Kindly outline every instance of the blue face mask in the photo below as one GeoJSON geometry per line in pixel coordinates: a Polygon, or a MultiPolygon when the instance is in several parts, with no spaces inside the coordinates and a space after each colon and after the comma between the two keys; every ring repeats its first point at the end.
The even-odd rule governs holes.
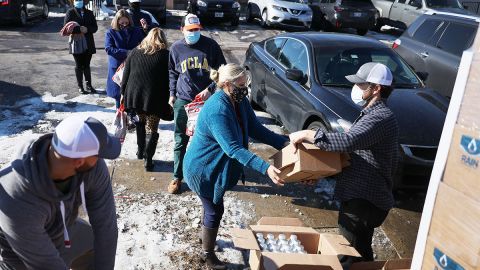
{"type": "Polygon", "coordinates": [[[200,31],[196,31],[192,32],[189,32],[186,34],[184,36],[187,44],[191,45],[197,43],[199,41],[200,37],[200,31]]]}
{"type": "Polygon", "coordinates": [[[74,1],[74,7],[78,9],[80,9],[84,7],[84,5],[83,1],[74,1]]]}

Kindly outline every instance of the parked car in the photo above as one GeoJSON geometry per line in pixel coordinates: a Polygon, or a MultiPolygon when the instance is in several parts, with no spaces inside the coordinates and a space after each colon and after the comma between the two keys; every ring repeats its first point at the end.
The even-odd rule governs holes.
{"type": "MultiPolygon", "coordinates": [[[[164,25],[166,24],[167,14],[166,1],[168,0],[142,0],[141,3],[141,9],[150,12],[157,19],[160,24],[164,25]]],[[[128,0],[113,0],[117,11],[120,9],[124,8],[128,8],[128,0]]]]}
{"type": "Polygon", "coordinates": [[[237,1],[231,0],[222,0],[218,1],[212,0],[189,0],[187,10],[191,13],[195,14],[199,17],[201,21],[208,20],[226,21],[230,21],[232,26],[237,26],[239,23],[240,9],[240,5],[237,1]]]}
{"type": "Polygon", "coordinates": [[[28,20],[32,18],[39,17],[48,18],[49,8],[48,4],[46,0],[0,0],[0,22],[13,22],[19,24],[23,26],[26,25],[28,20]]]}
{"type": "Polygon", "coordinates": [[[472,46],[480,21],[480,17],[476,16],[468,16],[450,13],[429,13],[423,15],[412,24],[393,44],[393,48],[413,69],[419,73],[423,73],[424,80],[427,86],[436,90],[444,96],[451,97],[463,51],[472,46]]]}
{"type": "Polygon", "coordinates": [[[319,24],[319,27],[325,30],[337,30],[345,28],[352,28],[356,29],[359,35],[365,35],[368,31],[368,30],[374,26],[376,18],[375,19],[376,9],[370,0],[317,0],[315,1],[311,1],[311,7],[316,11],[314,16],[318,18],[313,19],[319,24]]]}
{"type": "Polygon", "coordinates": [[[275,26],[282,26],[302,28],[310,28],[312,20],[312,12],[306,0],[249,0],[247,6],[247,21],[252,22],[255,18],[259,18],[262,26],[264,27],[275,26]]]}
{"type": "Polygon", "coordinates": [[[421,80],[402,58],[390,48],[376,40],[359,36],[346,34],[309,32],[283,34],[260,42],[252,43],[247,51],[244,65],[253,74],[250,89],[250,97],[253,104],[264,109],[282,123],[287,130],[292,132],[304,129],[311,129],[315,130],[321,128],[341,132],[349,128],[358,116],[362,108],[355,104],[350,98],[352,85],[344,76],[356,73],[359,67],[364,63],[374,61],[383,63],[391,69],[394,77],[393,82],[394,90],[387,103],[396,116],[399,125],[400,135],[399,139],[402,156],[395,184],[395,188],[425,188],[428,184],[448,106],[448,100],[436,92],[426,88],[421,80]]]}
{"type": "Polygon", "coordinates": [[[472,13],[462,7],[458,0],[371,0],[377,10],[377,20],[375,24],[375,30],[379,30],[384,25],[390,25],[399,28],[405,29],[413,23],[418,17],[427,12],[432,12],[436,11],[458,13],[467,15],[472,13]]]}

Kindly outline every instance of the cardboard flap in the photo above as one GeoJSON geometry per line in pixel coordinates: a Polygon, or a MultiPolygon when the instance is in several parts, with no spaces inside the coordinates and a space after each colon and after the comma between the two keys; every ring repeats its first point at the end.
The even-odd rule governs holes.
{"type": "Polygon", "coordinates": [[[411,266],[411,259],[396,259],[394,260],[384,261],[362,262],[354,263],[350,268],[350,270],[409,270],[411,266]]]}
{"type": "Polygon", "coordinates": [[[297,152],[296,154],[295,151],[294,147],[290,144],[285,147],[270,157],[273,161],[274,166],[279,169],[285,168],[286,167],[298,161],[299,157],[297,152]]]}
{"type": "Polygon", "coordinates": [[[306,150],[320,150],[319,147],[316,146],[316,145],[308,143],[301,143],[303,144],[299,145],[299,148],[303,147],[306,150]]]}
{"type": "Polygon", "coordinates": [[[351,245],[342,235],[334,234],[320,234],[320,243],[319,250],[322,255],[346,255],[356,257],[361,257],[357,250],[353,247],[351,245]]]}
{"type": "Polygon", "coordinates": [[[244,229],[234,228],[229,231],[229,233],[232,237],[233,242],[235,247],[246,249],[256,250],[260,250],[255,237],[252,231],[247,229],[244,229]]]}
{"type": "Polygon", "coordinates": [[[304,227],[304,225],[300,219],[296,218],[275,217],[274,217],[262,217],[257,223],[257,225],[270,225],[289,226],[295,226],[304,227]]]}
{"type": "Polygon", "coordinates": [[[318,232],[312,228],[310,227],[305,227],[289,226],[269,225],[250,225],[251,229],[256,232],[261,232],[282,233],[286,232],[293,233],[311,233],[318,234],[318,232]]]}
{"type": "Polygon", "coordinates": [[[263,269],[268,270],[295,270],[299,269],[318,270],[342,270],[341,264],[336,256],[329,256],[317,255],[311,254],[303,255],[284,253],[280,253],[262,252],[263,258],[263,269]]]}
{"type": "Polygon", "coordinates": [[[411,268],[412,259],[399,259],[397,260],[390,260],[386,262],[383,268],[383,270],[406,270],[411,268]]]}

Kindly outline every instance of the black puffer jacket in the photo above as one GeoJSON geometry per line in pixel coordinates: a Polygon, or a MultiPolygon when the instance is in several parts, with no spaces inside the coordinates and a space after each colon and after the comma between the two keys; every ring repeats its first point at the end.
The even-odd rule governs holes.
{"type": "Polygon", "coordinates": [[[124,95],[124,102],[126,110],[131,110],[159,116],[162,120],[172,120],[171,108],[168,103],[169,95],[169,84],[168,67],[169,51],[165,49],[160,50],[151,55],[144,54],[142,50],[136,48],[132,50],[127,58],[123,75],[121,90],[122,95],[124,95]]]}
{"type": "MultiPolygon", "coordinates": [[[[95,54],[96,52],[95,44],[93,35],[98,29],[97,23],[93,12],[89,10],[84,8],[83,11],[84,13],[82,18],[81,12],[75,8],[70,8],[67,12],[65,16],[64,25],[69,22],[73,21],[77,22],[80,26],[84,26],[87,28],[87,32],[85,35],[87,42],[88,50],[87,52],[91,54],[95,54]]],[[[80,27],[76,27],[73,29],[73,33],[76,34],[81,33],[80,27]]],[[[71,49],[69,49],[69,52],[72,53],[71,49]]]]}

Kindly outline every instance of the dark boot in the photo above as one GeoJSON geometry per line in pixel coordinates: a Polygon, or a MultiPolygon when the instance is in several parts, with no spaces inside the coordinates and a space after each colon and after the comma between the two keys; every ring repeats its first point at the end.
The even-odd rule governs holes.
{"type": "Polygon", "coordinates": [[[153,161],[153,157],[155,153],[159,135],[158,133],[154,133],[150,134],[146,134],[146,140],[147,141],[145,150],[145,154],[144,159],[145,157],[144,166],[146,170],[147,171],[152,171],[154,166],[153,161]]]}
{"type": "Polygon", "coordinates": [[[202,225],[202,245],[204,253],[202,255],[202,260],[212,269],[227,269],[225,263],[219,260],[214,252],[214,248],[218,231],[218,227],[216,228],[208,228],[202,225]]]}
{"type": "Polygon", "coordinates": [[[86,94],[89,92],[85,91],[85,90],[83,86],[83,74],[82,70],[76,67],[75,68],[75,72],[78,88],[79,93],[82,94],[86,94]]]}
{"type": "Polygon", "coordinates": [[[137,146],[137,151],[136,156],[137,154],[137,159],[142,159],[144,158],[144,154],[146,143],[146,136],[145,123],[138,123],[136,126],[137,146]]]}
{"type": "Polygon", "coordinates": [[[84,70],[85,79],[86,83],[86,90],[93,94],[98,92],[96,90],[92,85],[91,83],[92,81],[91,76],[91,72],[90,67],[86,67],[84,70]]]}

